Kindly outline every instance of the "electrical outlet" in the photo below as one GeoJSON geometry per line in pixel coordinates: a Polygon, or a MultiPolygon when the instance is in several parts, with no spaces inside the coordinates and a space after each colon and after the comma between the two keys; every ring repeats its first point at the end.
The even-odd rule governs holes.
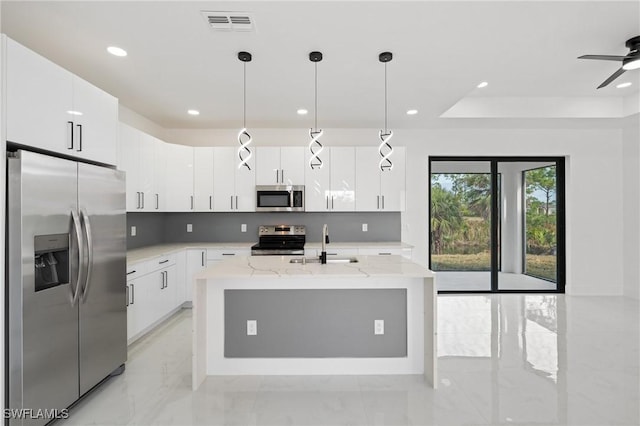
{"type": "Polygon", "coordinates": [[[191,232],[193,231],[193,228],[192,224],[187,224],[186,228],[186,232],[190,233],[191,232]]]}
{"type": "Polygon", "coordinates": [[[131,226],[131,236],[133,237],[137,235],[137,231],[136,226],[131,226]]]}
{"type": "Polygon", "coordinates": [[[247,225],[245,224],[241,224],[241,232],[245,233],[246,231],[247,233],[247,225]]]}
{"type": "Polygon", "coordinates": [[[257,320],[247,320],[247,335],[257,335],[257,320]]]}
{"type": "Polygon", "coordinates": [[[363,223],[362,226],[362,232],[368,232],[368,225],[367,223],[363,223]]]}
{"type": "Polygon", "coordinates": [[[377,335],[384,335],[384,320],[374,320],[374,334],[377,335]]]}

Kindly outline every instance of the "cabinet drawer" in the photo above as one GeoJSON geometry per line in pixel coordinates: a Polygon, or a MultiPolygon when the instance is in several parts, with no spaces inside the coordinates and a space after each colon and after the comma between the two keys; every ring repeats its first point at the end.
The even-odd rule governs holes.
{"type": "Polygon", "coordinates": [[[250,249],[207,249],[207,260],[210,261],[222,260],[236,256],[250,256],[250,249]]]}
{"type": "Polygon", "coordinates": [[[144,261],[146,262],[142,262],[127,264],[126,273],[126,278],[128,282],[135,279],[148,273],[149,271],[149,267],[148,262],[144,261]]]}
{"type": "Polygon", "coordinates": [[[383,248],[359,248],[359,255],[402,255],[403,253],[401,248],[387,248],[381,247],[383,248]]]}
{"type": "Polygon", "coordinates": [[[148,268],[147,272],[152,272],[157,270],[164,269],[168,267],[176,264],[176,254],[169,254],[169,255],[157,257],[148,261],[147,260],[148,268]]]}

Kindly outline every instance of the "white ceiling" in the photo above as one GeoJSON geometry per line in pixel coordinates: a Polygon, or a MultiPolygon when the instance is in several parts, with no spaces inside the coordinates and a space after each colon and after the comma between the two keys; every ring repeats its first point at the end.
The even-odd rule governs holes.
{"type": "MultiPolygon", "coordinates": [[[[625,40],[640,34],[640,1],[575,1],[470,1],[287,1],[225,2],[197,1],[104,1],[6,1],[1,1],[1,31],[118,97],[121,103],[166,128],[235,128],[242,124],[242,64],[235,55],[242,49],[253,53],[253,61],[247,64],[247,126],[252,127],[310,127],[313,122],[313,65],[308,59],[309,51],[322,50],[325,59],[318,64],[319,96],[318,127],[381,127],[384,119],[384,67],[378,60],[378,53],[391,50],[395,58],[388,65],[389,128],[423,128],[447,119],[438,117],[462,100],[475,98],[494,99],[492,114],[473,113],[468,117],[501,117],[494,109],[498,99],[510,99],[521,107],[535,96],[537,108],[556,99],[574,103],[587,99],[588,117],[599,117],[599,98],[606,111],[601,117],[611,117],[611,105],[637,97],[640,84],[640,71],[628,72],[615,82],[632,81],[633,87],[617,90],[614,84],[599,90],[595,88],[620,66],[617,62],[576,60],[580,54],[626,54],[625,40]],[[248,33],[211,32],[201,14],[201,10],[251,12],[257,31],[248,33]],[[129,51],[127,58],[117,58],[105,53],[108,45],[117,45],[129,51]],[[202,111],[196,118],[185,114],[190,107],[202,111]],[[405,111],[411,107],[421,111],[415,116],[406,116],[405,111]],[[309,116],[297,116],[297,108],[308,108],[309,116]],[[490,82],[486,89],[474,88],[481,80],[490,82]]],[[[538,114],[510,114],[503,117],[530,117],[538,114]]]]}

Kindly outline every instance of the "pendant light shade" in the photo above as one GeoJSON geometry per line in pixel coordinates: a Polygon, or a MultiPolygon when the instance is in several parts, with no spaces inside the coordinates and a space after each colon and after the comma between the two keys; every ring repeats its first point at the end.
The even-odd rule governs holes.
{"type": "Polygon", "coordinates": [[[393,136],[393,132],[387,128],[387,63],[391,61],[393,57],[392,52],[384,52],[379,54],[379,61],[384,64],[384,129],[379,131],[379,153],[381,157],[379,164],[380,171],[389,171],[393,169],[393,164],[390,158],[393,153],[393,149],[389,142],[393,136]]]}
{"type": "Polygon", "coordinates": [[[309,148],[311,155],[309,162],[310,169],[320,169],[323,165],[320,155],[323,149],[323,145],[319,140],[323,133],[323,129],[318,129],[317,124],[318,97],[317,94],[317,66],[318,62],[322,61],[323,57],[322,52],[315,51],[310,53],[309,56],[310,61],[314,63],[314,120],[314,127],[310,128],[309,135],[310,137],[309,148]]]}
{"type": "Polygon", "coordinates": [[[238,141],[240,145],[238,149],[238,156],[240,161],[238,165],[238,169],[245,167],[249,170],[252,170],[248,162],[252,155],[250,145],[252,141],[252,137],[248,132],[246,126],[246,64],[252,60],[252,54],[242,51],[238,53],[238,58],[243,64],[243,126],[237,136],[238,141]]]}

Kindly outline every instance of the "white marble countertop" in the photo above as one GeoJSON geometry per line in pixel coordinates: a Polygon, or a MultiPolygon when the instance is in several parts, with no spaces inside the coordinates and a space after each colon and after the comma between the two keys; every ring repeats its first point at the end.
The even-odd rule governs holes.
{"type": "MultiPolygon", "coordinates": [[[[164,256],[178,251],[191,248],[200,249],[249,249],[257,242],[222,242],[218,243],[206,242],[197,242],[193,243],[180,243],[162,244],[133,249],[127,251],[127,263],[130,264],[140,262],[160,256],[164,256]]],[[[329,243],[328,248],[340,249],[359,248],[414,248],[410,244],[395,241],[397,242],[343,242],[329,243]]],[[[321,246],[321,242],[307,242],[304,249],[319,249],[321,246]]]]}
{"type": "Polygon", "coordinates": [[[358,263],[331,263],[327,264],[309,263],[305,264],[297,263],[290,263],[290,259],[302,257],[300,256],[243,256],[230,259],[208,268],[193,278],[198,279],[234,278],[243,279],[278,278],[357,278],[390,277],[415,278],[436,277],[432,271],[399,255],[388,255],[386,256],[353,256],[358,259],[358,263]]]}

